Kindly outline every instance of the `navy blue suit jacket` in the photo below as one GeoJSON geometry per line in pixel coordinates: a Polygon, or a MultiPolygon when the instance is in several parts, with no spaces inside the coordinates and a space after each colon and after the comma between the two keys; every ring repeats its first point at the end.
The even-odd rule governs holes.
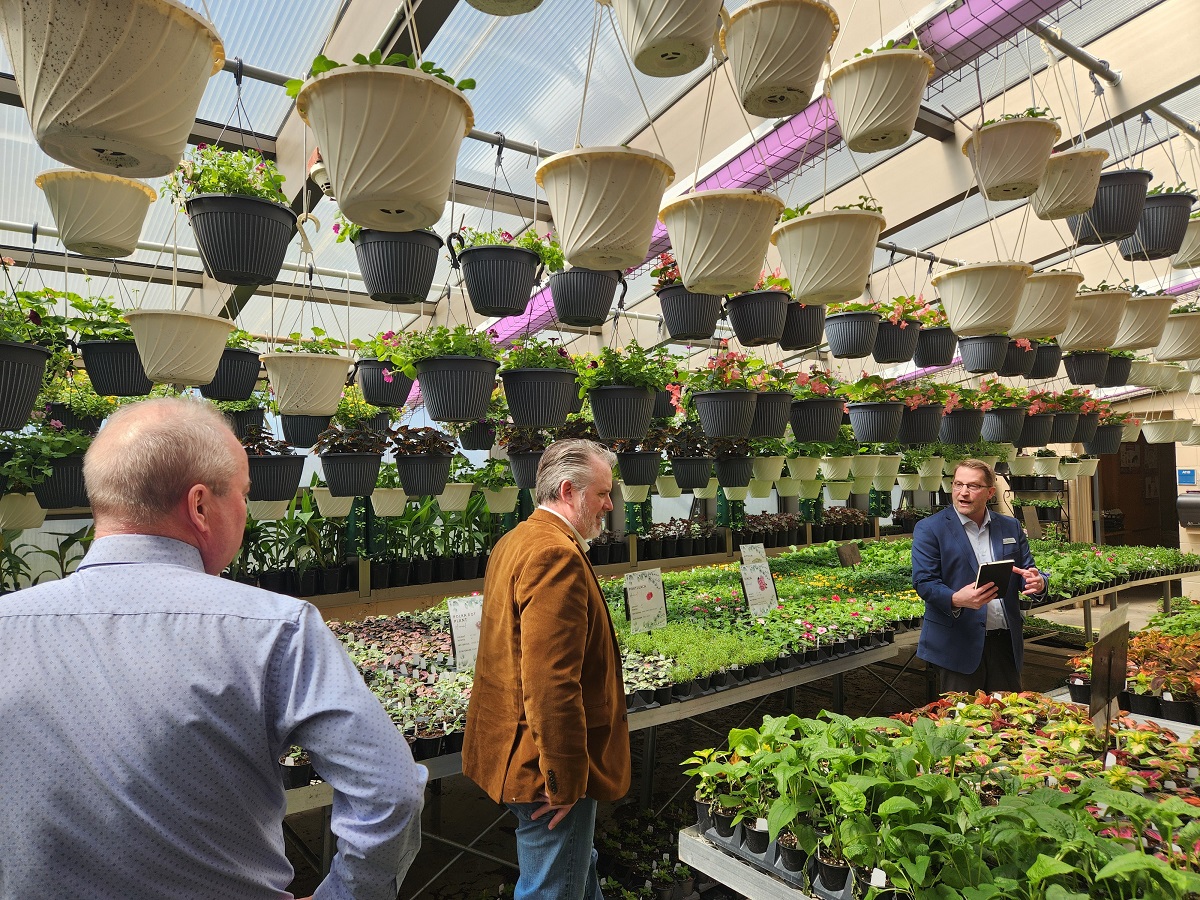
{"type": "MultiPolygon", "coordinates": [[[[914,588],[925,602],[925,613],[917,654],[923,660],[953,671],[969,674],[977,669],[982,659],[986,628],[986,607],[977,610],[952,607],[951,597],[959,589],[975,582],[979,564],[955,508],[949,507],[918,522],[914,529],[912,551],[912,579],[914,588]]],[[[1012,559],[1018,567],[1028,568],[1035,564],[1025,536],[1017,519],[992,512],[990,530],[993,560],[1012,559]]],[[[1014,573],[1003,601],[1016,667],[1020,670],[1023,660],[1022,616],[1020,602],[1024,580],[1014,573]]]]}

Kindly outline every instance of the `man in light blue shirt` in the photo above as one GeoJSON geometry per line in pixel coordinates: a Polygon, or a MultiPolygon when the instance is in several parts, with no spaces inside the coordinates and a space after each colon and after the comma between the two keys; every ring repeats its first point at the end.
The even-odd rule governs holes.
{"type": "Polygon", "coordinates": [[[392,900],[419,846],[425,769],[414,764],[408,747],[313,605],[216,577],[237,553],[244,527],[249,478],[246,454],[221,415],[205,402],[161,398],[125,407],[110,418],[85,457],[84,473],[98,536],[75,575],[0,599],[0,900],[282,900],[294,873],[284,854],[282,819],[287,805],[277,760],[293,743],[305,747],[318,773],[335,789],[331,825],[339,846],[329,874],[314,893],[316,899],[392,900]]]}

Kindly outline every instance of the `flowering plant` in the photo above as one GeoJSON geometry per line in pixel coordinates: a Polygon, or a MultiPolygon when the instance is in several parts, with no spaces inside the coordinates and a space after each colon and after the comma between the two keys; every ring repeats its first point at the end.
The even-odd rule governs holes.
{"type": "Polygon", "coordinates": [[[886,379],[878,375],[865,375],[854,382],[843,384],[840,389],[840,393],[853,403],[866,403],[893,402],[905,400],[907,395],[907,390],[902,384],[898,384],[895,379],[886,379]]]}
{"type": "Polygon", "coordinates": [[[1102,402],[1098,403],[1099,425],[1127,425],[1140,424],[1141,420],[1137,418],[1131,413],[1118,410],[1109,404],[1102,402]]]}
{"type": "Polygon", "coordinates": [[[817,364],[813,364],[807,373],[801,372],[796,375],[794,381],[793,394],[794,398],[799,400],[828,398],[836,394],[841,384],[828,370],[821,369],[817,364]]]}
{"type": "Polygon", "coordinates": [[[943,410],[943,415],[947,415],[956,409],[971,410],[989,410],[993,405],[992,401],[981,396],[979,390],[958,386],[948,391],[943,410]]]}
{"type": "Polygon", "coordinates": [[[121,405],[121,399],[100,395],[93,389],[90,379],[85,370],[73,370],[68,373],[45,379],[38,397],[34,415],[47,418],[50,403],[64,403],[71,412],[80,417],[104,419],[121,405]]]}
{"type": "Polygon", "coordinates": [[[484,246],[514,246],[533,252],[538,256],[547,271],[554,272],[561,271],[565,264],[565,258],[559,244],[552,234],[548,233],[543,237],[538,235],[533,226],[516,235],[500,228],[486,231],[464,226],[458,230],[463,240],[463,249],[484,246]]]}
{"type": "Polygon", "coordinates": [[[188,149],[174,172],[167,177],[160,188],[161,196],[171,196],[178,205],[192,197],[202,194],[220,194],[246,196],[282,203],[288,202],[281,188],[286,177],[280,173],[275,162],[252,150],[227,150],[217,146],[200,143],[188,149]]]}
{"type": "Polygon", "coordinates": [[[494,329],[484,332],[476,331],[465,325],[459,325],[452,330],[444,326],[438,326],[423,332],[408,332],[403,335],[398,353],[392,357],[409,377],[416,378],[415,363],[442,356],[468,356],[494,360],[499,359],[500,349],[493,339],[497,335],[494,329]]]}
{"type": "Polygon", "coordinates": [[[876,301],[871,299],[860,299],[841,303],[829,304],[827,308],[827,316],[852,313],[873,313],[877,315],[882,315],[880,304],[876,301]]]}
{"type": "Polygon", "coordinates": [[[728,341],[722,339],[719,350],[709,357],[703,368],[689,374],[687,384],[690,392],[722,390],[745,390],[750,388],[750,377],[766,368],[765,362],[748,354],[728,349],[728,341]]]}
{"type": "Polygon", "coordinates": [[[681,283],[681,277],[677,262],[670,251],[664,251],[658,255],[658,265],[650,271],[651,277],[656,278],[653,290],[657,292],[667,287],[681,283]]]}
{"type": "Polygon", "coordinates": [[[368,403],[363,396],[361,389],[355,383],[343,388],[342,394],[333,417],[334,423],[346,427],[358,427],[372,420],[381,412],[380,408],[368,403]]]}
{"type": "Polygon", "coordinates": [[[778,268],[770,271],[763,271],[754,287],[754,291],[767,290],[779,290],[791,294],[791,288],[790,279],[782,275],[782,270],[778,268]]]}
{"type": "Polygon", "coordinates": [[[1059,406],[1060,411],[1086,415],[1097,411],[1099,407],[1088,391],[1077,388],[1070,388],[1056,395],[1055,398],[1059,406]]]}
{"type": "Polygon", "coordinates": [[[662,347],[644,349],[636,340],[632,340],[622,348],[605,347],[597,356],[582,363],[579,369],[579,380],[581,384],[581,397],[586,391],[605,386],[631,386],[657,391],[663,390],[666,385],[679,377],[675,359],[662,347]]]}
{"type": "Polygon", "coordinates": [[[991,408],[1003,408],[1024,407],[1028,402],[1028,391],[1019,387],[1010,387],[1000,382],[996,379],[983,379],[980,384],[979,393],[982,398],[991,402],[991,408]]]}
{"type": "Polygon", "coordinates": [[[916,319],[920,322],[922,327],[929,329],[941,327],[948,327],[948,318],[940,301],[927,302],[914,314],[916,319]]]}
{"type": "Polygon", "coordinates": [[[575,365],[570,355],[563,346],[559,345],[554,337],[545,341],[533,335],[514,340],[509,348],[503,355],[502,372],[526,368],[574,370],[575,365]]]}
{"type": "Polygon", "coordinates": [[[917,321],[918,314],[925,310],[926,306],[922,299],[911,295],[903,295],[892,298],[890,302],[880,302],[878,312],[892,324],[905,328],[911,321],[917,321]]]}
{"type": "Polygon", "coordinates": [[[352,242],[356,241],[362,230],[361,226],[348,220],[339,208],[335,215],[335,221],[332,227],[332,231],[337,235],[336,242],[341,243],[347,240],[352,242]]]}
{"type": "Polygon", "coordinates": [[[362,358],[383,361],[399,362],[403,335],[391,330],[378,332],[369,339],[354,339],[350,342],[362,358]]]}
{"type": "Polygon", "coordinates": [[[946,386],[935,381],[915,380],[917,381],[905,382],[898,386],[902,398],[907,407],[913,409],[928,405],[944,405],[949,392],[946,386]]]}

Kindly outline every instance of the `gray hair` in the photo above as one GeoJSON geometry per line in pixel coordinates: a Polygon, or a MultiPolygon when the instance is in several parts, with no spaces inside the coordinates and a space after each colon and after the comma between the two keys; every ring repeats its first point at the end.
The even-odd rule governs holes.
{"type": "Polygon", "coordinates": [[[578,489],[584,489],[593,482],[592,461],[598,460],[611,469],[616,463],[615,454],[597,442],[584,439],[567,439],[553,442],[542,455],[536,476],[535,501],[538,505],[561,499],[561,484],[567,480],[578,489]]]}
{"type": "Polygon", "coordinates": [[[955,472],[959,468],[964,467],[978,471],[983,479],[986,487],[995,487],[996,482],[994,470],[985,461],[974,458],[966,458],[958,461],[955,467],[955,472]]]}
{"type": "Polygon", "coordinates": [[[220,497],[232,488],[240,460],[231,453],[228,438],[233,432],[225,416],[207,401],[181,398],[156,398],[124,406],[110,416],[85,455],[83,470],[86,489],[94,514],[141,526],[156,524],[171,512],[194,485],[203,484],[220,497]]]}

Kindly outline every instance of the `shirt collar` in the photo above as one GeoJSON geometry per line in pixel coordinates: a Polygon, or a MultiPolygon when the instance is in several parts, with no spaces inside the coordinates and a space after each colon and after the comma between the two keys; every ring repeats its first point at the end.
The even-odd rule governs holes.
{"type": "Polygon", "coordinates": [[[538,509],[545,511],[554,515],[566,523],[577,541],[586,554],[589,549],[589,545],[571,522],[563,515],[557,511],[541,504],[538,509]]]}
{"type": "MultiPolygon", "coordinates": [[[[964,528],[970,523],[974,525],[973,520],[962,514],[955,506],[953,510],[959,519],[964,528]]],[[[985,515],[982,522],[978,525],[978,529],[982,530],[990,525],[991,517],[990,509],[985,509],[985,515]]]]}
{"type": "Polygon", "coordinates": [[[96,566],[124,564],[157,564],[181,566],[203,572],[204,566],[199,550],[194,546],[175,539],[156,535],[136,534],[119,534],[96,539],[79,565],[78,569],[96,566]]]}

